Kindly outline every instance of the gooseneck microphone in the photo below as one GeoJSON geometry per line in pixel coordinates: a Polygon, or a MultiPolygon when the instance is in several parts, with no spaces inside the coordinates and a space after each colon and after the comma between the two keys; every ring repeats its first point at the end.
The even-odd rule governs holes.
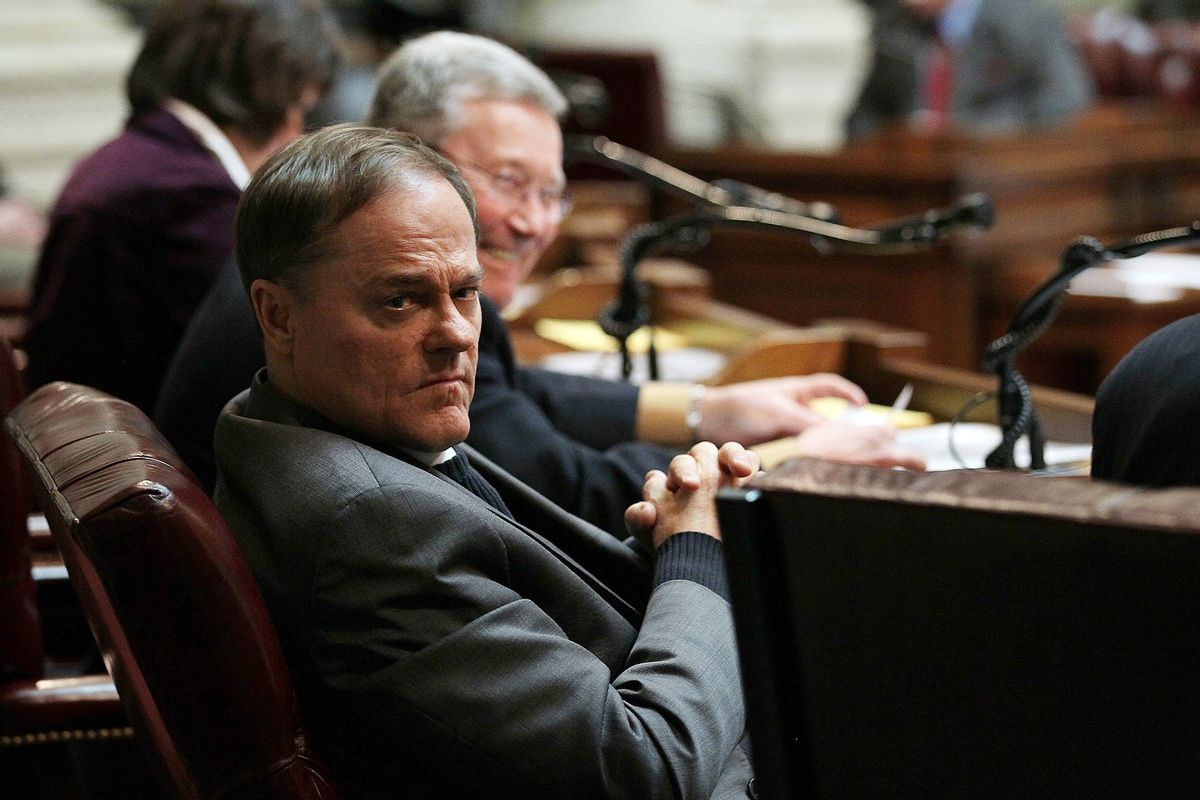
{"type": "Polygon", "coordinates": [[[947,233],[958,230],[985,229],[993,225],[995,214],[993,204],[986,194],[974,193],[963,197],[950,206],[925,212],[919,215],[901,218],[879,224],[871,227],[880,235],[880,245],[903,244],[914,242],[926,243],[934,241],[947,233]]]}
{"type": "MultiPolygon", "coordinates": [[[[623,380],[629,380],[632,373],[632,360],[627,344],[628,337],[650,322],[650,310],[646,300],[646,289],[636,278],[636,267],[648,252],[654,247],[667,247],[677,250],[693,250],[708,244],[709,232],[692,217],[687,215],[660,222],[652,222],[635,227],[621,242],[620,257],[622,268],[622,282],[616,299],[601,310],[597,321],[603,331],[618,341],[621,355],[621,372],[623,380]]],[[[657,351],[652,334],[647,347],[649,378],[654,381],[658,376],[657,351]]]]}
{"type": "Polygon", "coordinates": [[[566,160],[584,159],[603,163],[694,203],[695,224],[708,226],[749,227],[808,235],[830,248],[867,254],[882,254],[923,248],[948,233],[989,227],[995,218],[992,203],[985,194],[977,193],[965,196],[950,206],[883,222],[865,229],[841,225],[836,208],[825,202],[803,202],[732,179],[719,179],[707,182],[655,158],[600,136],[575,136],[565,138],[566,160]]]}
{"type": "Polygon", "coordinates": [[[612,141],[605,136],[567,136],[564,143],[566,161],[583,159],[613,167],[633,177],[644,181],[694,203],[725,207],[734,206],[768,209],[798,216],[835,222],[839,219],[835,208],[824,202],[806,203],[732,179],[721,179],[707,182],[651,156],[612,141]]]}
{"type": "Polygon", "coordinates": [[[1062,307],[1070,280],[1092,266],[1113,260],[1133,258],[1162,247],[1200,242],[1200,220],[1189,225],[1142,234],[1106,247],[1095,238],[1081,237],[1070,244],[1063,253],[1059,270],[1031,292],[1018,308],[1005,334],[995,340],[985,349],[982,364],[984,370],[996,374],[998,379],[997,399],[998,419],[1002,432],[1001,442],[985,459],[986,467],[1000,469],[1016,469],[1014,450],[1019,439],[1028,434],[1030,447],[1030,467],[1035,470],[1045,468],[1044,438],[1028,384],[1015,367],[1016,357],[1049,327],[1062,307]]]}
{"type": "MultiPolygon", "coordinates": [[[[903,252],[928,246],[948,233],[990,224],[990,202],[982,195],[962,201],[947,209],[936,210],[920,216],[924,222],[918,225],[909,221],[886,223],[878,229],[857,229],[831,222],[766,209],[741,206],[702,207],[664,220],[636,227],[623,239],[621,247],[622,283],[617,300],[602,310],[598,321],[604,331],[618,340],[622,359],[622,376],[627,380],[633,368],[627,345],[627,338],[649,321],[649,312],[644,303],[645,292],[636,279],[636,268],[641,259],[654,248],[695,249],[707,244],[711,228],[723,227],[744,228],[800,234],[822,243],[825,248],[872,254],[903,252]]],[[[657,379],[656,352],[651,338],[649,350],[650,379],[657,379]]]]}
{"type": "MultiPolygon", "coordinates": [[[[706,182],[664,162],[600,136],[575,136],[565,139],[566,160],[585,159],[610,165],[636,178],[692,202],[691,211],[633,229],[621,243],[622,283],[617,299],[600,313],[599,322],[603,330],[618,340],[622,356],[622,375],[628,379],[632,369],[626,339],[650,320],[643,289],[636,279],[636,266],[654,248],[694,249],[707,243],[711,228],[726,227],[776,231],[805,236],[809,243],[824,253],[834,250],[872,255],[904,252],[929,246],[949,233],[990,227],[994,216],[992,204],[984,194],[967,195],[951,206],[889,221],[866,229],[841,225],[836,208],[825,202],[806,203],[735,180],[723,179],[706,182]]],[[[656,358],[652,338],[649,351],[651,380],[657,377],[656,358]]]]}
{"type": "Polygon", "coordinates": [[[924,249],[950,234],[983,229],[991,225],[994,215],[991,201],[983,193],[966,196],[950,206],[925,212],[919,215],[886,221],[866,228],[856,228],[807,216],[801,216],[758,207],[735,206],[706,208],[695,211],[709,227],[749,228],[807,235],[811,241],[819,241],[823,252],[836,251],[869,255],[885,255],[924,249]]]}

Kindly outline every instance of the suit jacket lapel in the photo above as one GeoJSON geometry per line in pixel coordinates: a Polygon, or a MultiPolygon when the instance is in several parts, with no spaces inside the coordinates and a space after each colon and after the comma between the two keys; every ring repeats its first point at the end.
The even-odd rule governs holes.
{"type": "Polygon", "coordinates": [[[552,553],[600,593],[624,616],[635,624],[639,623],[651,589],[652,565],[650,557],[612,535],[569,513],[549,501],[465,443],[459,446],[466,451],[472,464],[501,494],[518,521],[505,518],[552,553]]]}
{"type": "Polygon", "coordinates": [[[640,609],[645,606],[636,606],[602,580],[594,575],[546,537],[517,521],[512,519],[490,505],[488,509],[505,522],[515,527],[536,542],[578,576],[630,623],[636,628],[641,626],[643,615],[640,609]]]}

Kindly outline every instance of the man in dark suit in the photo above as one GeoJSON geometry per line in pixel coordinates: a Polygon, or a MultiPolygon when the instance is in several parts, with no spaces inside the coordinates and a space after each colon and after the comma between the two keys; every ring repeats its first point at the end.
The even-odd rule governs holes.
{"type": "Polygon", "coordinates": [[[36,275],[30,330],[24,344],[29,356],[28,380],[32,387],[59,378],[96,386],[151,411],[166,366],[192,313],[232,254],[234,213],[240,192],[254,169],[278,147],[302,133],[304,115],[328,84],[335,64],[335,27],[331,17],[309,0],[169,0],[156,7],[127,83],[132,115],[120,135],[77,164],[54,207],[36,275]]]}
{"type": "Polygon", "coordinates": [[[986,134],[1050,126],[1088,107],[1095,93],[1082,60],[1068,37],[1060,13],[1036,0],[902,0],[882,4],[876,14],[872,30],[873,62],[846,127],[849,138],[858,138],[891,123],[910,123],[926,129],[953,127],[986,134]]]}
{"type": "MultiPolygon", "coordinates": [[[[690,384],[631,385],[516,366],[507,329],[499,314],[556,234],[564,209],[561,132],[556,118],[567,108],[565,98],[541,70],[506,46],[479,36],[439,31],[407,42],[383,65],[369,124],[415,132],[461,168],[478,202],[481,229],[479,260],[485,269],[482,328],[470,444],[561,507],[607,529],[620,525],[625,508],[639,497],[645,472],[664,468],[676,450],[666,446],[706,439],[754,444],[799,433],[789,452],[891,465],[920,466],[920,460],[894,447],[891,430],[824,421],[805,404],[819,395],[836,395],[858,404],[866,399],[859,388],[835,374],[785,378],[706,389],[690,384]]],[[[204,365],[258,345],[247,341],[231,347],[230,331],[245,329],[246,306],[237,299],[235,277],[227,274],[198,314],[177,355],[155,419],[168,437],[202,473],[207,429],[187,423],[206,396],[211,420],[222,402],[247,383],[249,372],[218,384],[204,365]]]]}
{"type": "Polygon", "coordinates": [[[268,163],[250,184],[238,213],[238,259],[263,336],[268,367],[222,412],[215,437],[220,474],[215,497],[256,573],[297,683],[305,716],[348,797],[745,797],[750,773],[742,747],[744,714],[713,501],[719,487],[741,485],[756,471],[757,459],[737,445],[699,444],[646,478],[643,500],[626,517],[646,545],[640,551],[576,519],[536,532],[512,520],[501,497],[470,463],[511,482],[466,445],[481,315],[474,201],[458,169],[405,133],[338,125],[295,142],[268,163]]]}

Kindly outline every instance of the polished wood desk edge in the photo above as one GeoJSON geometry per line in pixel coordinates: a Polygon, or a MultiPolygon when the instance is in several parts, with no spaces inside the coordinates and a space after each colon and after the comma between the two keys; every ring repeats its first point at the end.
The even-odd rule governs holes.
{"type": "Polygon", "coordinates": [[[884,470],[865,466],[809,459],[791,461],[754,480],[753,490],[785,494],[796,493],[831,498],[848,498],[998,514],[1017,514],[1077,523],[1137,527],[1193,536],[1200,534],[1196,513],[1200,506],[1200,489],[1191,486],[1166,489],[1135,486],[1088,479],[1037,480],[1020,471],[956,470],[929,473],[912,471],[884,470]]]}

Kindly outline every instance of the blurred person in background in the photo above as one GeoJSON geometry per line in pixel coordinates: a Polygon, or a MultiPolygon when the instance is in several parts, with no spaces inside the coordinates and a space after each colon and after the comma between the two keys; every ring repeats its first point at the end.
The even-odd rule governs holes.
{"type": "Polygon", "coordinates": [[[305,116],[327,88],[337,63],[337,25],[318,0],[166,0],[154,10],[126,84],[132,113],[122,133],[77,164],[54,206],[36,273],[29,331],[25,340],[30,388],[59,379],[95,386],[151,411],[167,363],[192,313],[233,253],[233,216],[241,192],[255,170],[276,150],[303,133],[305,116]]]}
{"type": "Polygon", "coordinates": [[[895,123],[911,124],[922,130],[954,128],[981,133],[995,133],[1054,125],[1087,108],[1095,97],[1091,80],[1058,12],[1036,0],[901,0],[877,7],[872,30],[873,60],[859,97],[847,121],[847,137],[858,138],[895,123]]]}

